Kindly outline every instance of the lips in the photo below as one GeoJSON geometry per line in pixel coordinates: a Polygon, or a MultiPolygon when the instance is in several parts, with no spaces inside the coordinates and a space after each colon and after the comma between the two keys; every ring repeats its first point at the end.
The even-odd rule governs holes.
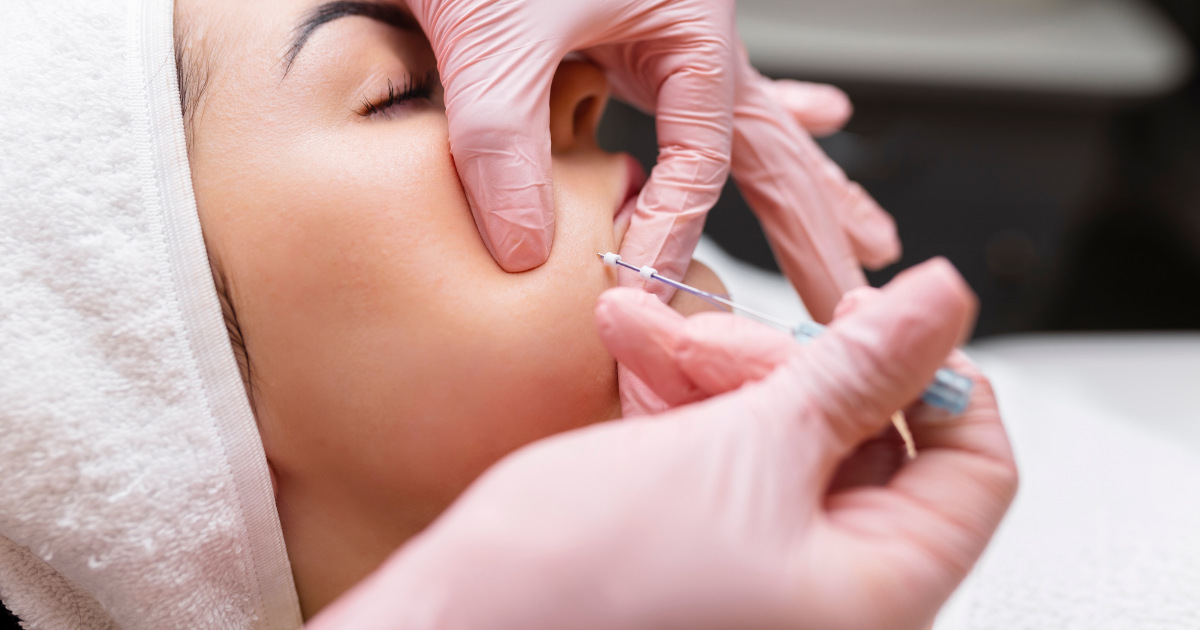
{"type": "Polygon", "coordinates": [[[640,162],[630,155],[622,154],[626,167],[626,185],[623,197],[614,210],[613,228],[616,246],[619,249],[636,210],[638,197],[647,180],[647,175],[640,162]]]}

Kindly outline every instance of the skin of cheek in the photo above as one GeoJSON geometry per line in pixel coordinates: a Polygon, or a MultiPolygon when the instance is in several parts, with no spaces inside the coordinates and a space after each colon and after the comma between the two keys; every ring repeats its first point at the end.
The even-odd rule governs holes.
{"type": "Polygon", "coordinates": [[[513,449],[543,436],[619,415],[613,364],[594,331],[592,311],[596,296],[615,280],[595,259],[595,252],[613,248],[610,208],[597,213],[595,199],[613,199],[616,193],[601,194],[620,177],[596,178],[611,156],[584,154],[556,161],[558,224],[555,249],[547,265],[526,274],[510,275],[496,266],[479,237],[449,155],[443,116],[425,113],[405,123],[402,148],[367,132],[338,144],[325,139],[281,152],[275,164],[270,154],[259,153],[258,165],[243,166],[238,187],[226,187],[221,257],[233,285],[253,370],[263,439],[279,477],[352,494],[383,511],[438,512],[490,464],[513,449]]]}

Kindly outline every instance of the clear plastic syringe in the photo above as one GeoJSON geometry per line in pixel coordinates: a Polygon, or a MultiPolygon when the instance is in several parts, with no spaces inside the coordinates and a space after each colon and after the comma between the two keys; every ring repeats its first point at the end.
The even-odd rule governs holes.
{"type": "MultiPolygon", "coordinates": [[[[656,280],[705,300],[719,307],[727,308],[789,332],[800,342],[807,343],[826,331],[824,326],[812,321],[803,321],[792,323],[735,303],[723,297],[659,275],[656,269],[648,266],[639,267],[623,261],[619,255],[609,252],[598,255],[606,266],[620,267],[637,272],[645,280],[656,280]]],[[[923,392],[921,399],[925,404],[942,409],[956,415],[962,414],[967,408],[973,387],[973,380],[948,368],[941,368],[935,374],[935,379],[923,392]]]]}

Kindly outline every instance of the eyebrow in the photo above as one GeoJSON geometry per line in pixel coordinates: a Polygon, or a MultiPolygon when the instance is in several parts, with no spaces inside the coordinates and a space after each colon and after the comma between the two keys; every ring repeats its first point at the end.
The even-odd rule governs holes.
{"type": "Polygon", "coordinates": [[[284,59],[285,63],[284,78],[301,50],[316,30],[322,26],[340,18],[354,16],[362,16],[405,31],[421,32],[420,27],[413,16],[394,5],[371,2],[353,1],[334,1],[319,5],[309,13],[303,21],[297,26],[293,40],[284,59]]]}

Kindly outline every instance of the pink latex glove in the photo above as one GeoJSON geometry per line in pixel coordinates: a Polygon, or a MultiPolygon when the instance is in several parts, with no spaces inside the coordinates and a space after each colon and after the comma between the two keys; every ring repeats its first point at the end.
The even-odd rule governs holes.
{"type": "Polygon", "coordinates": [[[902,467],[849,467],[887,426],[891,411],[911,404],[968,328],[975,302],[951,266],[941,260],[904,273],[872,299],[863,299],[809,347],[753,322],[721,314],[701,315],[684,322],[644,292],[618,288],[604,295],[596,313],[606,343],[672,401],[702,400],[655,417],[601,424],[542,440],[508,456],[482,476],[439,520],[385,563],[382,568],[311,622],[311,628],[501,629],[766,628],[918,628],[927,625],[982,551],[1013,497],[1018,477],[990,388],[960,354],[951,358],[952,367],[979,380],[967,415],[951,421],[920,405],[908,409],[921,456],[902,467]]]}
{"type": "MultiPolygon", "coordinates": [[[[816,321],[828,322],[839,299],[847,291],[867,284],[860,267],[879,268],[899,258],[900,248],[894,221],[822,151],[802,125],[812,125],[818,133],[828,133],[843,124],[851,111],[843,93],[829,86],[764,78],[752,67],[740,39],[735,38],[736,57],[732,173],[749,205],[758,217],[784,271],[816,321]]],[[[645,192],[620,250],[621,257],[637,265],[651,264],[668,277],[682,278],[703,224],[704,213],[673,216],[645,208],[645,192]]],[[[616,96],[662,118],[653,77],[638,71],[640,57],[627,46],[605,46],[582,51],[590,58],[608,69],[616,96]]],[[[645,288],[667,300],[671,289],[659,283],[648,283],[645,288]]],[[[629,285],[640,285],[635,276],[622,279],[629,285]]]]}
{"type": "MultiPolygon", "coordinates": [[[[900,247],[894,222],[857,183],[848,180],[843,171],[825,155],[809,134],[788,111],[796,112],[818,93],[819,86],[768,80],[752,70],[743,49],[740,53],[744,71],[739,74],[738,89],[740,96],[735,112],[733,174],[743,195],[759,219],[784,274],[790,279],[814,320],[827,323],[843,293],[866,284],[860,267],[879,268],[899,259],[900,247]]],[[[825,96],[829,103],[837,102],[835,96],[825,96]]]]}
{"type": "MultiPolygon", "coordinates": [[[[778,121],[778,127],[788,127],[785,137],[791,138],[798,133],[829,134],[840,130],[853,113],[850,100],[845,93],[831,85],[801,82],[786,79],[776,80],[761,79],[761,85],[770,100],[762,107],[772,107],[769,102],[774,102],[799,126],[802,131],[778,121]]],[[[618,369],[623,414],[627,417],[657,413],[667,408],[667,404],[623,364],[618,369]]],[[[790,269],[792,277],[803,277],[805,254],[803,248],[791,247],[778,250],[785,269],[790,269]]],[[[885,236],[877,249],[889,256],[898,256],[899,252],[894,223],[881,210],[882,220],[887,224],[881,229],[885,236]]],[[[779,211],[779,204],[767,204],[760,200],[764,207],[776,210],[768,215],[775,218],[780,234],[785,235],[797,233],[798,217],[788,217],[787,211],[779,211]]],[[[746,109],[738,120],[741,128],[776,124],[773,119],[748,115],[746,109]]],[[[776,184],[786,185],[807,180],[789,180],[781,176],[779,180],[763,179],[764,188],[776,184]]],[[[784,148],[812,148],[811,140],[797,139],[784,148]]],[[[622,281],[627,286],[638,283],[635,276],[622,274],[622,281]]],[[[850,233],[856,228],[847,213],[841,219],[852,223],[845,229],[850,233]]],[[[857,186],[842,179],[848,190],[856,190],[857,186]]],[[[874,259],[876,263],[887,262],[888,257],[874,259]]],[[[854,276],[854,282],[862,282],[862,275],[854,276]]],[[[818,296],[810,295],[810,301],[819,301],[818,296]]],[[[835,174],[840,172],[836,166],[831,166],[835,174]]],[[[824,154],[816,153],[817,158],[822,158],[824,154]]]]}
{"type": "Polygon", "coordinates": [[[835,86],[823,84],[783,79],[781,80],[767,81],[764,85],[774,101],[798,123],[801,128],[815,137],[824,137],[839,131],[848,121],[853,113],[853,107],[847,95],[835,86]]]}
{"type": "MultiPolygon", "coordinates": [[[[551,81],[559,63],[569,52],[606,45],[614,54],[624,54],[621,67],[607,70],[636,72],[639,78],[654,85],[652,100],[657,107],[660,159],[640,197],[638,215],[653,226],[634,238],[645,252],[664,251],[672,261],[685,264],[696,242],[704,214],[716,200],[729,171],[734,86],[733,1],[726,0],[406,0],[434,48],[445,93],[451,150],[482,237],[499,264],[507,271],[522,271],[541,265],[549,255],[554,230],[548,102],[551,81]]],[[[656,252],[645,261],[660,259],[656,252]]]]}
{"type": "MultiPolygon", "coordinates": [[[[816,321],[828,322],[843,293],[867,284],[859,264],[877,269],[897,259],[901,251],[894,221],[816,145],[809,133],[828,134],[841,128],[853,112],[846,94],[832,86],[788,80],[769,81],[752,68],[739,41],[734,126],[733,173],[745,198],[758,217],[780,264],[816,321]]],[[[646,237],[668,230],[688,232],[675,225],[666,226],[659,215],[651,215],[643,222],[639,211],[620,250],[623,257],[637,264],[653,255],[660,257],[655,265],[666,277],[683,278],[695,240],[684,239],[678,248],[667,250],[643,247],[646,237]]],[[[623,365],[618,373],[624,415],[629,417],[662,411],[667,405],[623,365]]],[[[628,72],[612,79],[618,96],[653,112],[653,83],[628,72]]],[[[614,65],[632,60],[602,49],[588,52],[597,61],[614,65]]],[[[672,292],[665,284],[650,282],[645,288],[668,300],[672,292]]],[[[637,286],[642,282],[633,274],[620,274],[623,285],[637,286]]],[[[694,225],[697,240],[700,223],[694,225]]]]}

